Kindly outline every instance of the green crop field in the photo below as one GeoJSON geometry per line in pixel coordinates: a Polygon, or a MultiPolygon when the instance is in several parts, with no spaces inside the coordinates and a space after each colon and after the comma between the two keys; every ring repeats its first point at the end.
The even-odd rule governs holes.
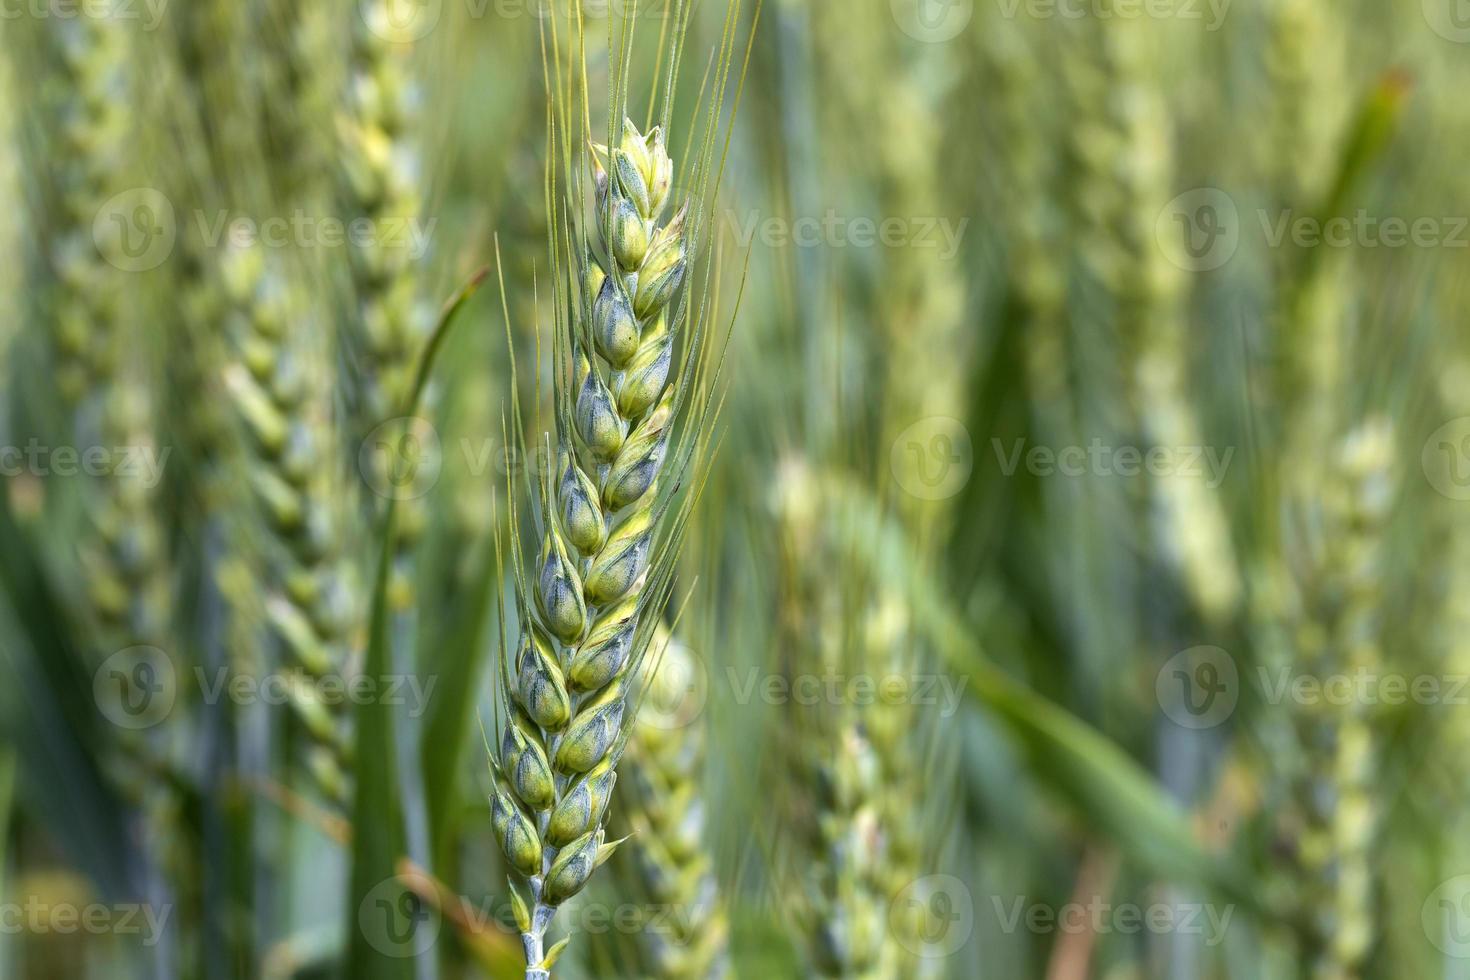
{"type": "Polygon", "coordinates": [[[1351,980],[1470,977],[1470,184],[1470,10],[1456,0],[0,0],[0,978],[839,980],[1351,980]]]}

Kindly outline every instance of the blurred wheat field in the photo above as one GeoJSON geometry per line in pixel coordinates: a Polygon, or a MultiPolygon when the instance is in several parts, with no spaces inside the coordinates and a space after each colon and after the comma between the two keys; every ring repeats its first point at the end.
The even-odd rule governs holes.
{"type": "Polygon", "coordinates": [[[1348,978],[1470,976],[1470,771],[1470,354],[1461,330],[1470,193],[1458,152],[1470,139],[1470,23],[1453,0],[1371,3],[1316,0],[19,0],[0,9],[0,658],[0,977],[470,978],[1348,978]]]}

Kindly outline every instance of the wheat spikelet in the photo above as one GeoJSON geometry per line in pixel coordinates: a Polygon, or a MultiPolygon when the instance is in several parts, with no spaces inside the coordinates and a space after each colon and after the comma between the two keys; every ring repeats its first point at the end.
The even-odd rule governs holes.
{"type": "MultiPolygon", "coordinates": [[[[222,380],[251,439],[254,457],[246,462],[248,480],[265,526],[276,544],[265,554],[269,592],[260,609],[291,666],[311,681],[348,675],[347,636],[355,617],[354,591],[344,569],[343,515],[344,487],[332,459],[335,446],[326,329],[285,260],[270,266],[260,250],[249,247],[225,253],[225,278],[237,308],[231,324],[235,351],[222,380]]],[[[346,798],[351,762],[350,743],[340,707],[319,701],[310,685],[291,685],[291,705],[313,743],[306,763],[324,795],[340,805],[346,798]]]]}
{"type": "Polygon", "coordinates": [[[651,907],[673,910],[664,929],[647,928],[641,936],[640,976],[673,980],[698,980],[722,976],[726,970],[728,925],[707,848],[705,799],[701,785],[705,751],[705,734],[697,718],[688,717],[698,666],[690,650],[660,629],[642,669],[651,676],[625,753],[616,798],[631,835],[624,864],[632,863],[636,883],[630,891],[643,896],[651,907]]]}

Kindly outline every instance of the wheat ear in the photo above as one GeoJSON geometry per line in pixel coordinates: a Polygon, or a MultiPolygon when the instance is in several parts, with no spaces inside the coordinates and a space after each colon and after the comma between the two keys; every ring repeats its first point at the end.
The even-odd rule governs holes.
{"type": "Polygon", "coordinates": [[[670,558],[661,551],[657,568],[650,574],[656,533],[670,512],[656,486],[664,470],[681,387],[671,373],[679,309],[670,306],[683,281],[689,260],[685,208],[663,223],[674,171],[661,127],[645,135],[625,120],[621,141],[596,164],[599,229],[609,265],[586,256],[581,285],[592,299],[587,330],[570,338],[568,370],[575,394],[560,387],[567,371],[558,370],[558,466],[543,488],[542,545],[533,587],[520,589],[521,642],[505,668],[506,719],[498,757],[495,761],[494,829],[512,867],[528,879],[534,904],[522,925],[529,977],[549,976],[542,938],[557,906],[577,893],[617,846],[604,841],[603,823],[638,686],[636,668],[647,648],[654,620],[643,613],[666,598],[670,558]]]}
{"type": "MultiPolygon", "coordinates": [[[[1356,701],[1348,704],[1297,705],[1295,716],[1303,757],[1295,786],[1299,827],[1295,837],[1299,898],[1307,925],[1307,955],[1313,976],[1326,980],[1360,977],[1374,935],[1373,916],[1375,870],[1373,857],[1378,815],[1373,786],[1377,751],[1373,705],[1356,701]]],[[[1362,423],[1341,442],[1334,459],[1333,480],[1321,486],[1322,538],[1302,546],[1308,558],[1297,566],[1296,582],[1299,605],[1291,639],[1297,651],[1299,670],[1318,676],[1368,674],[1382,669],[1382,594],[1384,586],[1385,525],[1396,493],[1394,436],[1389,422],[1380,418],[1362,423]]]]}
{"type": "MultiPolygon", "coordinates": [[[[790,809],[786,818],[801,856],[792,862],[803,872],[779,887],[803,943],[810,974],[823,977],[882,977],[888,951],[886,878],[883,867],[883,809],[880,797],[881,759],[870,739],[863,715],[853,704],[792,705],[788,719],[790,809]]],[[[822,523],[821,479],[804,460],[792,459],[782,465],[773,502],[782,544],[780,631],[789,659],[783,666],[794,686],[801,675],[844,676],[862,662],[855,630],[842,624],[852,623],[851,596],[845,593],[846,580],[832,577],[824,569],[852,569],[842,561],[822,523]]]]}
{"type": "Polygon", "coordinates": [[[374,0],[363,5],[353,33],[345,111],[339,123],[342,160],[351,209],[369,221],[375,240],[354,250],[353,277],[358,301],[362,368],[363,421],[366,428],[392,416],[406,392],[423,321],[418,312],[414,271],[409,250],[386,241],[399,224],[418,218],[420,206],[419,186],[421,165],[416,140],[417,112],[410,44],[392,42],[394,18],[391,0],[374,0]]]}
{"type": "MultiPolygon", "coordinates": [[[[135,91],[130,74],[130,33],[110,11],[106,15],[52,21],[65,97],[59,111],[63,144],[56,148],[64,164],[57,173],[60,210],[51,257],[58,281],[54,309],[58,386],[63,396],[77,407],[76,434],[112,449],[154,450],[154,418],[147,364],[134,335],[138,277],[122,271],[124,255],[107,235],[104,211],[113,196],[126,187],[134,159],[128,138],[127,115],[135,91]]],[[[82,549],[91,614],[102,646],[113,643],[165,645],[169,602],[164,535],[153,506],[154,487],[113,471],[87,499],[93,536],[82,549]]]]}
{"type": "MultiPolygon", "coordinates": [[[[247,463],[248,479],[273,544],[266,558],[271,589],[262,611],[292,665],[313,681],[347,671],[346,638],[355,614],[354,590],[344,572],[342,485],[333,462],[334,446],[325,326],[302,296],[300,283],[281,266],[267,267],[257,248],[227,253],[227,281],[238,310],[232,321],[235,357],[225,370],[224,383],[251,438],[253,457],[247,463]]],[[[339,805],[347,798],[352,751],[342,710],[317,701],[310,690],[292,684],[290,704],[313,742],[306,763],[322,792],[339,805]]]]}
{"type": "MultiPolygon", "coordinates": [[[[269,19],[260,56],[265,89],[271,96],[266,106],[274,147],[271,162],[276,194],[284,201],[320,207],[329,195],[338,150],[333,125],[346,75],[346,46],[341,32],[342,5],[334,3],[297,3],[292,0],[268,0],[260,15],[269,19]]],[[[359,93],[357,106],[368,97],[359,93]]]]}
{"type": "MultiPolygon", "coordinates": [[[[545,949],[545,935],[560,905],[578,893],[621,842],[606,842],[607,807],[646,681],[640,669],[667,598],[687,523],[710,459],[724,342],[711,340],[714,297],[695,300],[684,282],[706,238],[705,209],[720,177],[715,157],[741,4],[727,4],[723,39],[711,62],[710,95],[692,145],[688,199],[674,200],[675,167],[666,144],[683,48],[694,5],[680,0],[671,9],[659,124],[644,132],[625,115],[636,2],[627,14],[612,80],[607,145],[568,147],[566,134],[585,131],[588,109],[585,60],[568,85],[558,63],[559,42],[552,35],[545,58],[553,87],[547,188],[557,297],[553,346],[555,428],[546,447],[554,465],[541,476],[530,520],[523,521],[512,491],[512,527],[534,536],[541,549],[528,575],[517,535],[511,536],[520,642],[501,652],[500,748],[491,760],[493,828],[511,868],[527,882],[529,904],[512,885],[529,980],[544,980],[569,939],[545,949]],[[596,199],[587,206],[583,165],[594,177],[596,199]]],[[[719,264],[706,264],[706,287],[719,264]]]]}
{"type": "MultiPolygon", "coordinates": [[[[1076,209],[1084,227],[1082,256],[1090,274],[1107,291],[1113,307],[1116,338],[1124,357],[1120,371],[1126,396],[1120,403],[1120,426],[1143,437],[1148,444],[1178,449],[1203,445],[1202,430],[1190,397],[1184,272],[1158,247],[1154,225],[1173,195],[1174,166],[1165,104],[1150,76],[1152,34],[1139,24],[1102,20],[1087,39],[1090,58],[1078,63],[1079,77],[1073,82],[1086,117],[1075,126],[1072,151],[1079,175],[1076,209]],[[1130,97],[1093,104],[1094,93],[1125,90],[1130,97]]],[[[1235,553],[1222,503],[1197,476],[1173,467],[1147,484],[1147,512],[1158,549],[1177,574],[1199,613],[1209,622],[1223,622],[1237,609],[1243,595],[1235,553]]]]}
{"type": "Polygon", "coordinates": [[[1286,207],[1302,208],[1319,204],[1334,174],[1335,141],[1348,113],[1350,90],[1342,25],[1327,0],[1272,0],[1262,6],[1268,24],[1262,54],[1270,97],[1265,126],[1255,130],[1262,137],[1253,148],[1261,169],[1272,177],[1286,207]]]}
{"type": "Polygon", "coordinates": [[[646,698],[639,710],[623,761],[617,799],[631,833],[628,850],[636,871],[637,889],[652,907],[675,909],[667,931],[648,929],[641,936],[640,976],[665,980],[704,980],[725,975],[729,926],[706,844],[706,802],[701,784],[704,771],[705,734],[700,721],[686,716],[698,666],[691,651],[661,629],[643,669],[649,676],[646,698]]]}
{"type": "MultiPolygon", "coordinates": [[[[354,250],[352,269],[356,297],[360,377],[359,436],[395,415],[405,398],[427,322],[418,297],[418,284],[407,229],[420,213],[421,154],[419,144],[419,112],[410,38],[399,38],[393,0],[373,0],[361,6],[350,53],[346,108],[341,121],[341,150],[351,208],[368,221],[373,240],[354,250]]],[[[409,496],[398,500],[394,542],[396,551],[390,586],[391,607],[400,618],[395,635],[411,631],[407,618],[414,604],[412,552],[426,525],[428,515],[422,501],[409,496]]],[[[391,465],[386,457],[377,457],[380,465],[391,465]]]]}
{"type": "Polygon", "coordinates": [[[114,325],[120,313],[119,276],[93,242],[93,223],[107,200],[127,185],[118,186],[127,147],[128,77],[128,32],[112,13],[65,20],[53,19],[56,60],[66,89],[59,107],[61,142],[55,149],[64,165],[58,170],[59,227],[51,258],[59,282],[54,313],[58,387],[63,397],[75,405],[91,387],[110,374],[118,353],[114,325]]]}
{"type": "MultiPolygon", "coordinates": [[[[156,505],[160,487],[128,465],[140,459],[166,460],[157,447],[152,349],[141,329],[147,296],[140,276],[126,271],[124,242],[109,237],[105,211],[114,195],[131,185],[138,149],[129,136],[126,119],[139,92],[130,68],[134,38],[113,10],[100,15],[45,22],[55,33],[62,103],[57,109],[61,142],[54,148],[59,206],[52,258],[57,279],[54,311],[58,387],[63,399],[76,409],[72,431],[79,443],[109,450],[112,467],[83,490],[88,531],[77,545],[86,591],[82,618],[88,625],[86,670],[140,654],[140,658],[111,672],[137,697],[131,686],[157,651],[174,652],[168,539],[156,505]]],[[[107,773],[139,818],[146,851],[178,888],[185,888],[189,857],[186,835],[181,833],[179,785],[188,775],[174,752],[181,729],[182,705],[149,731],[115,727],[105,751],[107,773]]]]}

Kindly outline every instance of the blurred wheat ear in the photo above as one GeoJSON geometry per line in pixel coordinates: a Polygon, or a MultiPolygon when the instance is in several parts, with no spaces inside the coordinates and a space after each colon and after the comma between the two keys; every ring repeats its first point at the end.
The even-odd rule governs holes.
{"type": "Polygon", "coordinates": [[[639,939],[638,975],[665,980],[696,980],[721,976],[727,972],[729,931],[725,903],[709,852],[707,803],[703,786],[706,741],[700,671],[694,653],[665,629],[658,630],[642,669],[648,675],[647,690],[621,765],[619,787],[615,798],[631,837],[618,863],[629,872],[614,878],[623,902],[642,898],[641,907],[662,912],[656,921],[646,923],[639,939]]]}

